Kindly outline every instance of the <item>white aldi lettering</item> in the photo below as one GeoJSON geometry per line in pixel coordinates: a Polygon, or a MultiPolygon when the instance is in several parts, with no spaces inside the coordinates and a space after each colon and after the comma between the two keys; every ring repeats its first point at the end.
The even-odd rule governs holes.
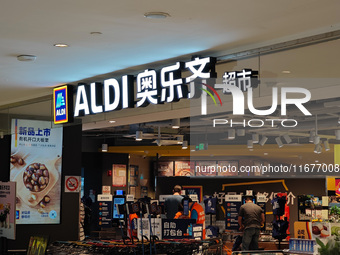
{"type": "Polygon", "coordinates": [[[87,96],[86,89],[86,85],[82,84],[83,85],[78,85],[76,99],[74,114],[75,117],[80,116],[80,112],[84,112],[83,113],[82,115],[86,115],[90,114],[89,106],[87,96]]]}
{"type": "Polygon", "coordinates": [[[80,116],[105,112],[122,109],[123,108],[132,108],[134,104],[133,99],[134,98],[133,91],[133,76],[129,75],[124,75],[121,80],[121,85],[117,79],[109,79],[104,81],[104,84],[100,83],[91,83],[90,85],[82,84],[78,84],[75,106],[74,115],[75,117],[80,116]]]}
{"type": "Polygon", "coordinates": [[[105,97],[104,98],[105,112],[112,111],[118,108],[120,100],[120,87],[118,81],[115,79],[109,79],[104,81],[104,93],[105,97]],[[110,94],[110,90],[113,90],[113,94],[115,95],[113,101],[111,102],[110,94]]]}
{"type": "MultiPolygon", "coordinates": [[[[199,85],[203,87],[202,83],[206,83],[206,78],[216,78],[215,67],[216,59],[208,57],[206,58],[196,58],[185,63],[181,62],[177,62],[176,64],[164,67],[160,71],[150,70],[146,70],[138,74],[136,78],[136,107],[143,107],[149,104],[169,103],[178,101],[183,98],[189,98],[198,97],[202,94],[200,89],[195,94],[195,86],[199,85]],[[192,74],[185,78],[182,78],[182,72],[184,69],[190,71],[192,74]]],[[[124,75],[120,81],[113,78],[105,80],[103,83],[79,84],[78,86],[75,104],[74,115],[76,117],[90,114],[94,114],[134,107],[134,85],[133,81],[134,77],[131,75],[124,75]]]]}

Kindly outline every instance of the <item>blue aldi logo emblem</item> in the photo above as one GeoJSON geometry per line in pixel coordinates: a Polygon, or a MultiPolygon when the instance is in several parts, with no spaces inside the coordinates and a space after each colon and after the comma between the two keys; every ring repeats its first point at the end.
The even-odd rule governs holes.
{"type": "Polygon", "coordinates": [[[54,88],[53,93],[54,114],[54,122],[55,124],[66,123],[69,121],[69,116],[68,111],[69,107],[68,102],[68,91],[67,86],[61,86],[63,87],[54,88]]]}

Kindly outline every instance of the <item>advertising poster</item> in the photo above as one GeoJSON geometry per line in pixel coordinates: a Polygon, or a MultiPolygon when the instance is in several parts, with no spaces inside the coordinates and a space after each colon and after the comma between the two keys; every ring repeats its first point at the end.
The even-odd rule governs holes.
{"type": "Polygon", "coordinates": [[[198,176],[216,176],[217,174],[217,166],[216,161],[196,161],[195,170],[195,175],[198,176]]]}
{"type": "Polygon", "coordinates": [[[171,162],[158,162],[158,166],[157,173],[158,171],[158,176],[173,176],[173,161],[169,161],[171,162]]]}
{"type": "Polygon", "coordinates": [[[139,167],[136,165],[130,165],[130,170],[129,181],[129,185],[132,186],[138,186],[137,179],[138,181],[139,167]]]}
{"type": "Polygon", "coordinates": [[[16,183],[14,182],[0,182],[0,237],[4,237],[13,240],[15,240],[15,235],[16,231],[15,220],[16,197],[16,183]]]}
{"type": "Polygon", "coordinates": [[[62,156],[62,146],[63,132],[62,128],[52,128],[51,122],[45,121],[40,121],[13,119],[11,129],[12,133],[10,165],[10,180],[16,182],[17,189],[16,220],[16,224],[60,224],[60,219],[61,176],[62,156]]]}
{"type": "Polygon", "coordinates": [[[117,187],[125,187],[126,185],[126,165],[120,164],[113,164],[112,167],[112,186],[117,187]]]}
{"type": "Polygon", "coordinates": [[[312,239],[314,240],[317,238],[321,240],[326,239],[331,235],[330,228],[331,230],[329,223],[323,222],[312,222],[312,239]]]}
{"type": "Polygon", "coordinates": [[[218,161],[218,165],[219,169],[218,168],[217,175],[220,176],[237,176],[238,174],[238,161],[234,161],[236,160],[232,161],[218,161]]]}
{"type": "Polygon", "coordinates": [[[194,176],[194,162],[188,161],[175,161],[175,176],[194,176]]]}
{"type": "Polygon", "coordinates": [[[335,184],[336,190],[335,188],[336,196],[340,196],[340,179],[339,178],[335,178],[335,184]]]}

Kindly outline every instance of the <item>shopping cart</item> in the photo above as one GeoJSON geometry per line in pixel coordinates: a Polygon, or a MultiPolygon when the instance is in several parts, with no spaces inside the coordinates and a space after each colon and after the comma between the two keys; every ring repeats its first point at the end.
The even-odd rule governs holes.
{"type": "Polygon", "coordinates": [[[232,252],[232,255],[285,255],[284,251],[278,250],[263,250],[259,251],[254,250],[256,251],[236,251],[232,252]]]}

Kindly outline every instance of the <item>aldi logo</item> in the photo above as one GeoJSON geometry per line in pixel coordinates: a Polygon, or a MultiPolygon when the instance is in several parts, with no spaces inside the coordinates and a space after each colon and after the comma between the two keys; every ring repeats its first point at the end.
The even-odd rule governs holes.
{"type": "Polygon", "coordinates": [[[69,88],[67,85],[53,89],[53,99],[54,119],[54,123],[57,124],[65,123],[70,122],[69,116],[69,109],[71,109],[69,103],[70,102],[69,98],[70,96],[72,100],[72,96],[70,94],[70,90],[69,88]]]}

